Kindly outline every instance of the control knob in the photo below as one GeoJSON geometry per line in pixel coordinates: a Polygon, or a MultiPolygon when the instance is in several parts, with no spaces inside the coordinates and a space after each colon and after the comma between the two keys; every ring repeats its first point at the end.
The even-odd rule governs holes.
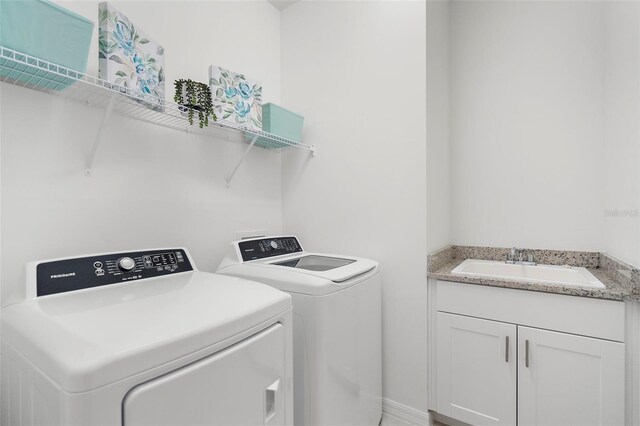
{"type": "Polygon", "coordinates": [[[132,258],[128,257],[124,257],[120,259],[119,259],[117,263],[119,269],[125,272],[128,272],[134,269],[136,265],[135,266],[135,262],[132,258]]]}
{"type": "Polygon", "coordinates": [[[272,240],[270,243],[270,245],[273,249],[277,249],[278,247],[278,246],[277,242],[272,240]]]}

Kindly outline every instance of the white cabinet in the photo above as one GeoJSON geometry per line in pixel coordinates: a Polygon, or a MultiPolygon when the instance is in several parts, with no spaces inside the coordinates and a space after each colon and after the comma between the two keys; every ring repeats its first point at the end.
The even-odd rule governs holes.
{"type": "Polygon", "coordinates": [[[434,397],[429,407],[444,416],[473,425],[564,426],[623,426],[625,422],[625,358],[624,329],[625,308],[622,302],[541,293],[438,281],[436,290],[434,312],[435,327],[431,333],[435,338],[434,397]]]}
{"type": "Polygon", "coordinates": [[[557,426],[624,425],[624,344],[610,341],[520,326],[512,324],[460,315],[437,312],[437,412],[472,425],[516,425],[523,426],[557,426]]]}
{"type": "Polygon", "coordinates": [[[624,344],[615,342],[519,326],[518,333],[519,368],[518,373],[518,426],[536,425],[557,426],[578,425],[582,426],[599,425],[624,425],[624,373],[625,353],[624,344]]]}
{"type": "Polygon", "coordinates": [[[470,424],[497,425],[514,425],[516,420],[516,378],[517,370],[516,343],[516,325],[444,313],[438,313],[437,348],[437,412],[470,424]]]}

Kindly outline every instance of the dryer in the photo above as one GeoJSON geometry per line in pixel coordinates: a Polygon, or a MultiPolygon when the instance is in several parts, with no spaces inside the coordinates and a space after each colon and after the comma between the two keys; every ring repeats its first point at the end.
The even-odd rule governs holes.
{"type": "Polygon", "coordinates": [[[295,236],[283,236],[234,241],[216,273],[255,280],[291,294],[294,312],[294,413],[296,426],[357,425],[378,426],[381,416],[381,278],[379,264],[373,260],[352,256],[306,252],[295,236]]]}
{"type": "Polygon", "coordinates": [[[28,265],[26,299],[3,309],[1,318],[2,384],[0,418],[2,425],[155,425],[293,425],[292,398],[292,320],[290,296],[269,286],[237,278],[198,271],[186,248],[173,248],[93,255],[37,262],[28,265]]]}

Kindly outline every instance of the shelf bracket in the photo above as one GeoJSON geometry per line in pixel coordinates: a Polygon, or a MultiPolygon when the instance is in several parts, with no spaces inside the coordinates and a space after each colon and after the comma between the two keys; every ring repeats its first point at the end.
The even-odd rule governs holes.
{"type": "Polygon", "coordinates": [[[234,176],[246,158],[246,157],[255,144],[258,138],[258,135],[255,135],[252,140],[248,147],[246,148],[241,157],[239,161],[231,172],[226,179],[226,184],[227,188],[230,188],[230,184],[234,176]]]}
{"type": "Polygon", "coordinates": [[[96,153],[99,146],[103,137],[104,130],[109,120],[114,108],[116,99],[116,95],[114,92],[111,96],[106,107],[100,126],[97,132],[92,146],[86,162],[85,169],[85,176],[92,176],[92,169],[93,163],[95,159],[96,153]]]}

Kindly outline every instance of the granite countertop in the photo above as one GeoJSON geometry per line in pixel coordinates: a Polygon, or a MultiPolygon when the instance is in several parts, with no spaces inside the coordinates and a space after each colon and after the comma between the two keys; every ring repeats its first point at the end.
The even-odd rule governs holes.
{"type": "Polygon", "coordinates": [[[580,286],[569,286],[560,284],[547,284],[531,281],[513,280],[501,278],[470,276],[472,275],[453,274],[452,271],[466,259],[491,260],[504,260],[510,249],[504,248],[460,246],[449,246],[430,255],[428,261],[428,276],[438,280],[506,288],[588,297],[620,301],[625,300],[640,300],[640,270],[603,253],[591,252],[579,252],[544,250],[531,250],[539,264],[560,265],[566,265],[584,267],[606,286],[606,288],[595,288],[580,286]]]}

